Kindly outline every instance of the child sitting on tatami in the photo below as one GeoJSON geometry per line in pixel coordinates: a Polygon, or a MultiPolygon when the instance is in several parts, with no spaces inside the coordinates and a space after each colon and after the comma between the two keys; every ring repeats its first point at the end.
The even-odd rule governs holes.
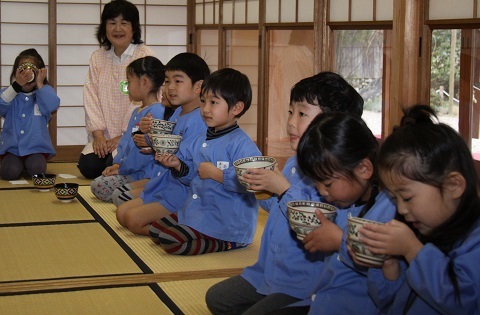
{"type": "Polygon", "coordinates": [[[208,127],[207,134],[198,137],[183,155],[176,156],[168,154],[160,156],[158,160],[166,166],[171,168],[174,175],[189,186],[189,193],[183,207],[177,212],[152,223],[150,227],[150,235],[153,240],[161,245],[168,253],[182,255],[193,255],[230,250],[246,246],[252,242],[257,222],[258,206],[253,193],[249,193],[238,181],[233,162],[241,158],[262,155],[250,137],[238,126],[237,121],[250,107],[252,96],[251,86],[247,77],[238,71],[230,68],[224,68],[213,73],[203,82],[201,92],[201,110],[203,118],[208,127]]]}

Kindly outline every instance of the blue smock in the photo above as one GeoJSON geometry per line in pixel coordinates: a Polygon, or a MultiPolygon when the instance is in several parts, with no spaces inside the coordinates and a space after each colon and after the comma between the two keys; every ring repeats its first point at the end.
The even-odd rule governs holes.
{"type": "MultiPolygon", "coordinates": [[[[51,113],[58,109],[60,104],[60,100],[52,87],[48,85],[44,85],[43,87],[32,92],[26,93],[21,92],[17,94],[13,100],[8,103],[0,96],[0,117],[5,118],[2,130],[0,136],[0,155],[4,155],[8,152],[17,156],[26,156],[31,154],[42,153],[53,156],[55,153],[49,133],[48,124],[51,118],[51,113]]],[[[0,95],[7,89],[5,88],[0,90],[0,95]]]]}
{"type": "Polygon", "coordinates": [[[190,186],[183,208],[177,212],[179,224],[186,225],[204,234],[221,240],[246,244],[250,244],[253,240],[257,223],[258,211],[258,205],[253,193],[247,192],[245,187],[238,180],[233,162],[241,158],[262,155],[256,145],[242,129],[238,128],[215,139],[207,140],[205,135],[198,137],[186,151],[185,156],[179,157],[189,168],[189,173],[185,176],[178,179],[190,186]],[[198,174],[198,165],[203,162],[209,162],[223,170],[223,184],[211,179],[201,179],[198,174]]]}
{"type": "Polygon", "coordinates": [[[153,118],[160,119],[164,119],[165,107],[160,103],[156,103],[142,109],[137,108],[133,111],[128,124],[127,129],[121,138],[117,149],[117,153],[112,162],[119,164],[119,169],[118,171],[120,175],[131,176],[135,181],[146,178],[152,173],[154,165],[156,164],[153,154],[144,154],[140,152],[140,148],[136,146],[135,142],[133,140],[132,132],[139,130],[139,123],[142,117],[143,117],[150,113],[152,114],[153,118]]]}
{"type": "Polygon", "coordinates": [[[369,273],[369,281],[370,291],[375,300],[383,307],[384,313],[389,314],[480,314],[480,274],[478,264],[480,260],[480,220],[477,220],[472,229],[465,239],[457,242],[452,250],[446,255],[431,243],[425,244],[403,273],[401,277],[395,281],[386,281],[380,269],[372,269],[369,273]],[[448,272],[448,265],[453,265],[458,286],[461,305],[457,299],[453,284],[448,272]],[[408,298],[412,289],[417,295],[407,312],[403,313],[408,298]]]}
{"type": "Polygon", "coordinates": [[[279,202],[276,195],[266,200],[259,201],[260,206],[269,213],[262,237],[258,260],[255,264],[246,268],[242,273],[242,277],[254,286],[259,294],[268,295],[275,293],[283,293],[301,299],[309,298],[316,290],[322,268],[324,255],[320,253],[310,253],[304,248],[304,244],[296,238],[296,233],[290,228],[286,211],[286,202],[297,200],[304,200],[321,201],[320,197],[313,181],[304,175],[298,167],[296,156],[292,156],[286,163],[282,172],[291,185],[279,202]]]}
{"type": "MultiPolygon", "coordinates": [[[[325,258],[322,272],[319,281],[319,289],[312,298],[311,307],[309,313],[313,315],[324,314],[378,314],[379,311],[368,292],[367,279],[367,273],[368,269],[354,264],[347,250],[346,240],[348,233],[348,212],[357,217],[364,205],[356,207],[337,211],[337,216],[335,222],[344,232],[342,241],[339,252],[334,253],[325,258]]],[[[364,216],[363,218],[381,222],[387,222],[394,218],[396,211],[396,207],[389,197],[384,191],[380,191],[375,200],[375,203],[364,216]]]]}

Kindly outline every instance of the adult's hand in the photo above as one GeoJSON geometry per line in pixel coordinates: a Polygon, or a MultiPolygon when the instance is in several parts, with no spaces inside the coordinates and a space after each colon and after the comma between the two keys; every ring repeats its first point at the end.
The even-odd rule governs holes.
{"type": "Polygon", "coordinates": [[[109,153],[107,143],[107,141],[102,130],[92,131],[93,139],[93,148],[94,152],[98,157],[103,158],[109,153]]]}
{"type": "Polygon", "coordinates": [[[118,146],[119,142],[120,142],[121,136],[118,136],[109,140],[107,140],[107,149],[109,153],[113,152],[118,146]]]}

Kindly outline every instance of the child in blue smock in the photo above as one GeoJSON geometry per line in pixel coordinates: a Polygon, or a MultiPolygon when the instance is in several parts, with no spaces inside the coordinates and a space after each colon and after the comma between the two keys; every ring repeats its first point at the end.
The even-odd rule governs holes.
{"type": "MultiPolygon", "coordinates": [[[[282,172],[278,170],[251,169],[243,176],[245,181],[249,183],[254,190],[267,190],[275,194],[267,200],[259,200],[259,205],[269,213],[262,237],[257,263],[244,269],[242,274],[222,281],[211,287],[206,294],[206,303],[213,314],[227,313],[266,314],[298,301],[308,298],[314,293],[322,267],[324,254],[320,253],[308,253],[290,228],[286,214],[281,211],[280,205],[293,200],[322,200],[313,181],[302,173],[298,168],[296,156],[292,156],[286,163],[282,172]]],[[[363,100],[353,87],[335,72],[321,72],[313,76],[303,79],[293,86],[290,95],[287,126],[287,132],[292,150],[296,151],[299,140],[310,123],[318,114],[331,111],[346,111],[361,116],[363,108],[363,100]]]]}
{"type": "Polygon", "coordinates": [[[233,164],[236,160],[247,157],[261,155],[255,143],[237,124],[237,120],[250,108],[252,97],[251,85],[247,76],[232,68],[224,68],[213,73],[202,83],[201,96],[201,110],[204,121],[208,127],[206,135],[200,135],[182,155],[165,154],[159,157],[159,161],[172,169],[172,174],[189,186],[189,191],[183,206],[176,214],[171,214],[151,224],[150,235],[153,240],[161,245],[167,253],[181,255],[195,255],[228,250],[244,247],[252,242],[257,223],[258,207],[254,194],[246,191],[246,187],[239,183],[233,164]]]}
{"type": "Polygon", "coordinates": [[[49,133],[48,126],[52,113],[58,109],[60,101],[53,88],[48,84],[46,67],[42,58],[34,48],[23,51],[16,57],[10,78],[11,86],[0,90],[0,117],[4,117],[4,122],[0,136],[0,156],[1,160],[0,177],[5,180],[15,180],[25,171],[30,176],[41,173],[45,173],[47,168],[47,159],[55,154],[49,133]]]}
{"type": "Polygon", "coordinates": [[[322,224],[306,236],[303,241],[307,250],[311,252],[321,251],[327,254],[318,280],[317,289],[311,300],[311,306],[308,314],[378,314],[378,309],[368,292],[367,279],[368,269],[355,263],[349,254],[346,241],[348,233],[347,224],[348,214],[380,222],[387,222],[394,218],[396,210],[395,204],[391,201],[387,193],[378,189],[374,170],[378,144],[377,140],[362,119],[350,114],[338,113],[325,113],[316,117],[304,133],[298,146],[297,155],[299,167],[305,175],[314,180],[320,194],[327,202],[335,205],[339,208],[334,222],[329,222],[321,212],[317,210],[317,216],[322,224]]]}
{"type": "Polygon", "coordinates": [[[365,225],[359,232],[365,235],[365,242],[374,253],[391,255],[392,259],[385,263],[381,269],[370,268],[369,274],[371,294],[384,313],[393,314],[480,314],[480,274],[478,266],[480,259],[480,200],[478,194],[478,180],[470,151],[462,138],[457,132],[447,125],[432,121],[435,117],[430,107],[418,105],[407,110],[401,124],[385,141],[381,148],[377,163],[380,179],[396,203],[400,217],[382,226],[365,225]],[[406,270],[402,266],[402,262],[407,264],[406,270]]]}
{"type": "MultiPolygon", "coordinates": [[[[188,194],[188,188],[171,175],[170,170],[157,162],[148,181],[133,182],[131,186],[125,185],[118,189],[117,202],[119,198],[126,201],[118,206],[116,213],[118,222],[132,232],[141,235],[149,235],[149,227],[152,222],[176,211],[182,206],[188,194]],[[139,197],[129,200],[132,196],[131,192],[133,189],[140,190],[139,197]],[[160,197],[160,193],[168,196],[170,203],[166,203],[160,197]],[[169,205],[175,203],[173,207],[169,205]]],[[[167,64],[165,74],[165,87],[166,95],[173,106],[178,106],[171,120],[177,122],[172,133],[183,136],[178,150],[179,154],[191,146],[193,141],[200,135],[205,133],[207,128],[200,112],[200,95],[202,82],[210,73],[208,66],[200,56],[192,53],[181,53],[172,58],[167,64]]],[[[142,131],[146,133],[151,126],[147,118],[142,131]]]]}
{"type": "Polygon", "coordinates": [[[135,60],[128,65],[126,70],[127,76],[129,97],[132,101],[141,102],[141,106],[134,110],[130,118],[126,132],[122,135],[117,149],[117,153],[113,160],[113,165],[108,167],[103,171],[102,175],[93,180],[91,184],[91,189],[94,195],[102,201],[112,202],[112,194],[115,189],[122,186],[126,183],[142,179],[149,177],[152,172],[155,162],[153,154],[144,154],[136,144],[133,139],[133,134],[139,130],[139,122],[142,117],[149,114],[158,119],[164,119],[165,108],[162,104],[158,102],[158,95],[165,79],[165,68],[161,61],[152,55],[135,60]]]}

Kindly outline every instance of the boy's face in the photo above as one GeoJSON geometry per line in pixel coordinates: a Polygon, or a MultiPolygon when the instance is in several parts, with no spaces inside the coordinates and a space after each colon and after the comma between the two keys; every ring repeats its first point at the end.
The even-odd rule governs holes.
{"type": "Polygon", "coordinates": [[[229,110],[227,102],[219,96],[215,96],[212,91],[209,91],[203,95],[201,99],[201,110],[203,118],[205,122],[208,127],[214,127],[216,131],[224,129],[233,125],[237,120],[236,116],[239,112],[240,102],[233,107],[229,110]]]}
{"type": "Polygon", "coordinates": [[[292,150],[296,151],[298,146],[299,141],[301,137],[311,122],[318,114],[322,113],[320,106],[308,103],[305,100],[301,102],[293,102],[289,107],[287,125],[287,133],[289,137],[290,145],[292,150]]]}
{"type": "Polygon", "coordinates": [[[199,100],[199,95],[196,91],[191,80],[186,73],[176,70],[174,71],[166,71],[165,76],[165,84],[164,89],[167,97],[170,102],[173,106],[182,106],[193,102],[199,100]]]}

